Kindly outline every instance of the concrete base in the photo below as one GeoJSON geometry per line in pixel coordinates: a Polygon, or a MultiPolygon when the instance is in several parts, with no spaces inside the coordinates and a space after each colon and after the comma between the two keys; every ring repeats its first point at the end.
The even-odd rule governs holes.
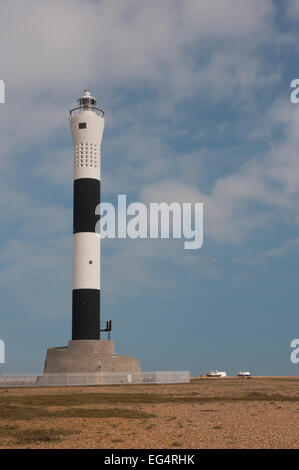
{"type": "Polygon", "coordinates": [[[109,340],[71,340],[66,347],[58,347],[48,349],[44,368],[44,374],[77,373],[92,373],[111,372],[140,372],[140,365],[139,360],[131,357],[116,355],[113,341],[109,340]]]}

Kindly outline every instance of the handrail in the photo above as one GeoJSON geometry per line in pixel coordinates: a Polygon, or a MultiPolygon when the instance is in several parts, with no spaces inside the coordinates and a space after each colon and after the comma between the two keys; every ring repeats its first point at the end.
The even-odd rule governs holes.
{"type": "Polygon", "coordinates": [[[94,106],[79,106],[74,108],[69,111],[70,112],[70,116],[72,116],[73,112],[80,109],[81,110],[85,110],[85,109],[94,111],[98,111],[101,115],[103,118],[105,114],[103,110],[94,106]]]}

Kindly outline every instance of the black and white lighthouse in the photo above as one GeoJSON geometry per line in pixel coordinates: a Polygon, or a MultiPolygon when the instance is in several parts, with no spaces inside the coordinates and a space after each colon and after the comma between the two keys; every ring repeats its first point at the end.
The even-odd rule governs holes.
{"type": "MultiPolygon", "coordinates": [[[[73,268],[72,313],[72,337],[67,346],[50,348],[47,351],[42,382],[46,384],[56,384],[57,380],[56,374],[59,374],[59,384],[68,383],[73,380],[69,374],[81,374],[92,373],[88,380],[94,380],[94,383],[102,383],[102,372],[128,373],[140,371],[139,359],[115,354],[114,342],[110,338],[110,333],[107,340],[100,339],[100,235],[96,231],[96,224],[99,217],[95,213],[100,200],[101,170],[101,144],[104,127],[104,112],[97,107],[97,100],[85,89],[83,96],[78,99],[78,106],[70,111],[70,124],[74,148],[74,190],[73,213],[73,268]]],[[[110,332],[111,327],[111,320],[102,331],[110,332]]]]}
{"type": "Polygon", "coordinates": [[[99,217],[95,215],[95,210],[100,201],[101,169],[101,143],[104,126],[104,112],[96,106],[98,101],[85,89],[84,95],[78,99],[78,106],[70,111],[70,124],[74,148],[74,188],[73,211],[73,284],[72,307],[72,340],[98,339],[100,330],[100,236],[95,230],[96,223],[99,217]]]}

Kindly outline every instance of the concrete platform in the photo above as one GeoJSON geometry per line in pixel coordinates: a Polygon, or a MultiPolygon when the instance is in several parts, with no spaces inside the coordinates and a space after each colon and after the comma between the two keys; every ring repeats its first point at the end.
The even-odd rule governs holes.
{"type": "Polygon", "coordinates": [[[100,376],[102,372],[140,372],[140,364],[138,359],[126,356],[116,355],[115,352],[114,342],[110,340],[70,340],[67,347],[58,347],[48,349],[45,362],[44,370],[44,374],[82,373],[94,373],[98,372],[100,376]]]}

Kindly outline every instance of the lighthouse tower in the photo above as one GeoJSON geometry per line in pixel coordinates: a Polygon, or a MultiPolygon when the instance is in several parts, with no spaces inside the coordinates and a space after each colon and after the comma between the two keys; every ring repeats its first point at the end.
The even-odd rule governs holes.
{"type": "Polygon", "coordinates": [[[74,186],[73,217],[73,282],[72,305],[72,340],[79,340],[99,339],[100,325],[100,235],[94,231],[98,218],[95,214],[95,210],[100,201],[101,167],[101,144],[104,127],[104,112],[96,107],[98,101],[85,89],[83,96],[77,100],[78,106],[70,111],[70,124],[74,148],[74,186]]]}
{"type": "MultiPolygon", "coordinates": [[[[84,90],[84,94],[77,101],[78,105],[70,111],[70,124],[74,148],[74,189],[73,212],[73,275],[72,298],[72,338],[66,347],[57,347],[48,349],[44,369],[44,375],[40,383],[55,383],[56,378],[52,374],[59,374],[60,383],[70,383],[69,373],[81,374],[93,373],[92,377],[96,376],[96,383],[103,383],[103,372],[140,372],[140,365],[138,359],[126,356],[116,355],[113,341],[100,339],[100,236],[95,230],[99,216],[94,215],[96,208],[100,202],[101,168],[101,144],[104,127],[104,112],[97,107],[97,101],[88,90],[84,90]]],[[[108,327],[103,331],[109,331],[108,327]]]]}

